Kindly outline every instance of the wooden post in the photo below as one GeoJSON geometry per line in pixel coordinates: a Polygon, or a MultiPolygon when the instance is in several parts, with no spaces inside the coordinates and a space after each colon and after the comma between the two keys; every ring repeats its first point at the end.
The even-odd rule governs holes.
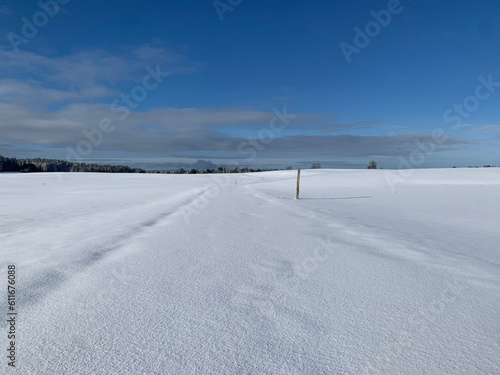
{"type": "Polygon", "coordinates": [[[301,169],[300,168],[298,169],[297,180],[296,197],[296,199],[299,199],[299,191],[300,179],[300,175],[301,169]]]}

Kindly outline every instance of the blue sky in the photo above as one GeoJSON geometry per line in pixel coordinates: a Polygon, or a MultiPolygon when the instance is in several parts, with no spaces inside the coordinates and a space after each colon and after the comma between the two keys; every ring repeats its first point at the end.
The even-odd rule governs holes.
{"type": "Polygon", "coordinates": [[[200,159],[258,167],[306,166],[319,161],[323,167],[364,168],[372,158],[385,168],[412,167],[440,167],[499,164],[500,122],[500,2],[492,0],[405,0],[319,1],[315,2],[242,0],[143,2],[126,0],[122,2],[62,0],[35,1],[5,0],[0,8],[0,154],[21,157],[45,157],[87,161],[120,162],[152,168],[168,167],[180,162],[190,164],[200,159]]]}

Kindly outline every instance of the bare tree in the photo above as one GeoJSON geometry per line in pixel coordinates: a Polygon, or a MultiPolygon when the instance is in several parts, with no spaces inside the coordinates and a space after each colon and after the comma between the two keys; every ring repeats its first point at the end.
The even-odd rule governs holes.
{"type": "Polygon", "coordinates": [[[377,164],[376,162],[372,160],[369,164],[367,168],[368,169],[377,169],[377,164]]]}
{"type": "Polygon", "coordinates": [[[320,169],[321,167],[320,163],[314,163],[311,165],[311,169],[320,169]]]}

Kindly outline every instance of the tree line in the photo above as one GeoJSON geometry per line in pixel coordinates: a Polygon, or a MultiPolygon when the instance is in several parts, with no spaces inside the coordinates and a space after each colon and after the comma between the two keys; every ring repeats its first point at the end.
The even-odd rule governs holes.
{"type": "Polygon", "coordinates": [[[29,158],[21,159],[5,157],[0,155],[0,172],[87,172],[110,173],[145,173],[145,170],[138,168],[133,168],[122,165],[104,165],[92,163],[86,164],[88,163],[73,162],[62,160],[35,158],[29,158]]]}
{"type": "Polygon", "coordinates": [[[139,168],[132,168],[128,166],[120,165],[106,165],[91,163],[72,162],[63,160],[36,158],[29,158],[21,159],[5,157],[0,155],[0,172],[24,172],[28,173],[33,172],[86,172],[109,173],[149,173],[172,174],[194,174],[217,173],[244,173],[253,172],[274,171],[280,169],[271,169],[233,168],[221,167],[211,169],[201,170],[194,169],[188,170],[181,168],[174,170],[146,170],[139,168]]]}

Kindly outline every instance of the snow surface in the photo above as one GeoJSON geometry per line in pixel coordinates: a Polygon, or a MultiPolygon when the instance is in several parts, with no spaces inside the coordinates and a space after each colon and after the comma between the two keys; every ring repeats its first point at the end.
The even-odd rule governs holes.
{"type": "MultiPolygon", "coordinates": [[[[225,175],[65,174],[0,174],[0,270],[6,286],[8,263],[17,265],[18,312],[18,369],[9,369],[3,354],[0,373],[38,374],[500,374],[500,169],[436,169],[399,172],[378,170],[302,170],[300,200],[294,200],[296,171],[225,175]]],[[[1,318],[2,346],[7,346],[7,319],[1,318]]]]}

